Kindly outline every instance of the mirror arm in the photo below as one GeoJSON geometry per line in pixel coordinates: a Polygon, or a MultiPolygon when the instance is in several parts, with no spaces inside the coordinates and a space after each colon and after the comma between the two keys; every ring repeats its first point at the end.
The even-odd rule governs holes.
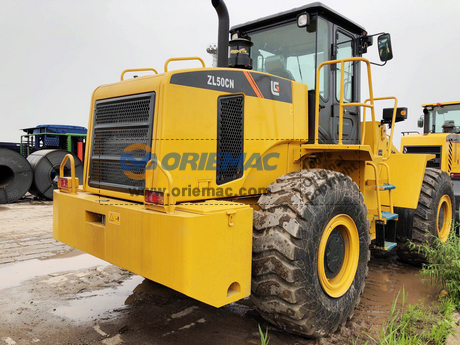
{"type": "Polygon", "coordinates": [[[385,32],[381,32],[379,33],[378,33],[370,35],[366,35],[366,37],[372,37],[385,34],[389,34],[385,32]]]}
{"type": "Polygon", "coordinates": [[[370,64],[378,66],[385,66],[387,62],[386,60],[383,64],[376,63],[374,62],[370,62],[370,64]]]}

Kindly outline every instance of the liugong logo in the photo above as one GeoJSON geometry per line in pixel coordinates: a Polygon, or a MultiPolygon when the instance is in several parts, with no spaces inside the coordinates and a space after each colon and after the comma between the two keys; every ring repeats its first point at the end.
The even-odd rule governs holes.
{"type": "Polygon", "coordinates": [[[278,96],[280,95],[280,91],[279,82],[275,81],[272,80],[271,83],[271,93],[276,96],[278,96]]]}

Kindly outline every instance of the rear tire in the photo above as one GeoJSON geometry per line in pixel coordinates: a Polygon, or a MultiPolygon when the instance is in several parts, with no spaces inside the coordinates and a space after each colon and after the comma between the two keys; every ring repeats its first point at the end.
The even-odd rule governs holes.
{"type": "MultiPolygon", "coordinates": [[[[438,169],[426,168],[425,174],[417,208],[414,213],[412,231],[412,242],[418,245],[427,243],[432,244],[436,236],[443,242],[447,240],[452,229],[452,221],[455,214],[455,202],[453,185],[449,176],[446,172],[438,169]]],[[[408,241],[399,241],[397,251],[399,258],[404,261],[416,264],[420,264],[426,262],[426,258],[415,249],[411,249],[408,241]]]]}
{"type": "Polygon", "coordinates": [[[360,295],[363,291],[368,270],[370,235],[366,207],[358,187],[349,176],[336,172],[320,169],[313,169],[295,172],[283,176],[268,187],[268,192],[259,199],[260,210],[254,212],[253,268],[252,277],[252,299],[256,308],[267,321],[288,332],[310,337],[320,337],[335,331],[351,317],[360,300],[360,295]],[[335,255],[343,247],[342,266],[335,255]]]}

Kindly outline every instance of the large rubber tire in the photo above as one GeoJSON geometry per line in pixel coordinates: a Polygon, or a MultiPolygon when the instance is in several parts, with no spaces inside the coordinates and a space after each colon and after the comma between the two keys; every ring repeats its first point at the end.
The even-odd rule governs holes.
{"type": "Polygon", "coordinates": [[[267,194],[261,196],[258,202],[260,210],[254,212],[253,264],[252,273],[252,300],[256,308],[267,321],[291,333],[309,337],[321,337],[335,331],[351,317],[360,300],[360,296],[364,289],[368,269],[370,236],[369,231],[370,224],[367,218],[367,208],[358,187],[349,176],[336,172],[322,169],[313,169],[294,172],[283,176],[269,186],[267,194]],[[341,297],[332,298],[324,290],[319,279],[318,253],[322,235],[331,219],[342,214],[349,216],[356,225],[359,242],[359,253],[356,272],[349,288],[341,297]]]}
{"type": "Polygon", "coordinates": [[[8,149],[0,148],[0,204],[4,204],[16,202],[19,199],[27,192],[32,183],[33,177],[32,169],[28,161],[23,156],[18,153],[8,149]]]}
{"type": "MultiPolygon", "coordinates": [[[[40,198],[49,200],[53,200],[53,192],[57,187],[57,179],[59,176],[60,165],[65,156],[71,152],[57,149],[49,149],[47,150],[43,150],[37,151],[28,156],[27,160],[28,160],[33,169],[34,175],[34,180],[29,190],[30,193],[40,198]]],[[[83,171],[83,165],[80,159],[76,155],[72,154],[75,161],[75,176],[79,179],[79,183],[82,183],[83,171]]],[[[64,172],[66,176],[70,176],[70,161],[67,161],[64,172]]]]}
{"type": "MultiPolygon", "coordinates": [[[[438,220],[438,210],[440,202],[445,195],[450,199],[452,210],[452,218],[446,221],[451,227],[448,232],[452,229],[452,219],[455,215],[455,201],[453,185],[449,175],[444,171],[432,168],[426,168],[417,208],[414,213],[412,228],[412,242],[415,244],[432,244],[435,237],[439,238],[437,222],[438,220]]],[[[420,264],[426,262],[426,258],[416,249],[411,249],[408,241],[398,241],[397,253],[400,259],[404,261],[416,264],[420,264]]],[[[443,240],[447,239],[448,234],[443,233],[443,240]]]]}

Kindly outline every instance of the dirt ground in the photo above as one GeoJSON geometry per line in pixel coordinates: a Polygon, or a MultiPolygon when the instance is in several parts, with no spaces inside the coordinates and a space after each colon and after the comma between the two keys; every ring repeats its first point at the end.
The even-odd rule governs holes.
{"type": "Polygon", "coordinates": [[[417,268],[401,263],[392,255],[385,257],[372,257],[364,294],[352,320],[335,334],[320,340],[309,340],[287,334],[265,323],[253,308],[249,298],[218,309],[206,305],[174,291],[67,246],[52,240],[52,204],[48,202],[23,202],[0,207],[0,344],[29,344],[33,343],[54,344],[200,344],[260,344],[258,325],[269,329],[270,344],[342,344],[370,340],[366,334],[375,335],[388,315],[393,299],[403,287],[408,294],[408,303],[415,303],[422,299],[427,303],[437,300],[438,289],[420,281],[417,268]]]}

